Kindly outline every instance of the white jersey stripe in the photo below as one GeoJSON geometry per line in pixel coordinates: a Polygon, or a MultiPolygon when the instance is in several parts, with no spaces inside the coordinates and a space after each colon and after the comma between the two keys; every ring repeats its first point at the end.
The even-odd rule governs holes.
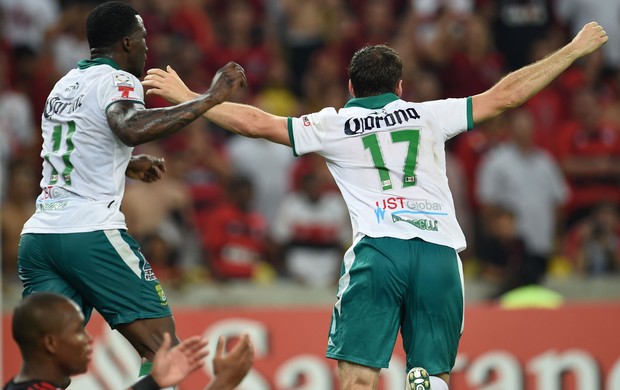
{"type": "Polygon", "coordinates": [[[110,243],[114,247],[116,251],[123,260],[127,265],[134,273],[138,278],[142,279],[142,273],[140,267],[140,263],[141,259],[135,255],[135,254],[131,249],[128,243],[123,240],[121,235],[119,231],[115,229],[111,230],[103,230],[110,243]]]}

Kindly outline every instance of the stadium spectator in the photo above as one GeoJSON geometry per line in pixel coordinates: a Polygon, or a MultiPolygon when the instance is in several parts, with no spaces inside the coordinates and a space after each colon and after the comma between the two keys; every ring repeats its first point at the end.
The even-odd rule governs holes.
{"type": "Polygon", "coordinates": [[[595,276],[607,275],[620,272],[620,219],[617,205],[605,202],[596,206],[590,214],[578,222],[567,232],[566,247],[566,255],[571,261],[576,271],[580,274],[595,276]]]}
{"type": "Polygon", "coordinates": [[[525,65],[530,61],[533,42],[541,37],[552,33],[555,25],[553,6],[554,0],[481,0],[481,7],[490,7],[489,11],[483,11],[491,16],[491,23],[493,31],[493,35],[496,39],[496,47],[502,54],[509,70],[515,70],[525,65]]]}
{"type": "Polygon", "coordinates": [[[62,74],[66,73],[75,67],[75,64],[80,60],[88,57],[90,52],[84,27],[88,15],[94,7],[95,0],[90,0],[85,2],[78,2],[72,3],[63,9],[57,22],[49,28],[46,34],[46,41],[50,47],[55,69],[62,74]]]}
{"type": "Polygon", "coordinates": [[[266,243],[267,233],[267,226],[264,217],[253,209],[254,192],[251,180],[242,176],[233,176],[228,183],[225,201],[210,214],[206,220],[201,221],[203,234],[202,241],[208,255],[209,267],[215,279],[224,281],[237,279],[250,280],[256,275],[259,268],[262,264],[268,261],[268,248],[266,243]]]}
{"type": "Polygon", "coordinates": [[[0,0],[0,8],[2,12],[2,33],[12,47],[25,46],[36,52],[40,52],[44,49],[45,35],[48,29],[50,28],[57,22],[60,15],[60,4],[58,0],[0,0]]]}
{"type": "MultiPolygon", "coordinates": [[[[394,50],[384,45],[365,47],[356,52],[349,66],[349,91],[354,98],[338,111],[332,107],[298,118],[276,116],[247,105],[225,103],[206,113],[206,118],[233,132],[248,136],[265,138],[291,147],[295,155],[317,152],[324,157],[348,206],[354,233],[353,246],[346,252],[328,340],[327,357],[338,360],[341,389],[371,389],[377,386],[380,369],[388,366],[398,331],[402,332],[407,359],[409,389],[414,387],[416,375],[424,374],[426,389],[447,389],[450,372],[454,364],[463,321],[462,269],[457,253],[466,247],[465,239],[457,222],[445,172],[445,141],[471,128],[475,124],[497,116],[505,110],[519,106],[552,81],[578,59],[598,49],[608,39],[602,26],[591,21],[569,43],[543,60],[510,73],[490,89],[472,97],[411,104],[402,100],[402,61],[394,50]],[[421,331],[418,318],[429,319],[427,331],[421,331]],[[417,365],[429,367],[430,376],[417,365]],[[428,338],[426,332],[442,336],[428,338]],[[423,313],[415,313],[423,305],[423,313]],[[363,337],[371,333],[378,337],[363,337]],[[431,256],[433,261],[422,261],[431,256]]],[[[174,102],[191,100],[197,95],[188,89],[173,70],[150,69],[143,83],[154,93],[174,102]]]]}
{"type": "Polygon", "coordinates": [[[523,239],[530,262],[536,263],[540,278],[545,272],[547,262],[556,249],[559,228],[561,221],[559,213],[561,207],[568,198],[568,188],[560,167],[549,153],[534,144],[534,128],[531,114],[525,109],[519,109],[509,114],[509,120],[511,137],[510,141],[496,147],[487,153],[479,168],[477,193],[483,212],[491,212],[497,206],[513,211],[516,233],[523,239]]]}
{"type": "Polygon", "coordinates": [[[9,83],[9,59],[6,53],[0,51],[0,137],[4,140],[0,144],[0,201],[4,200],[7,187],[6,178],[10,173],[10,166],[13,160],[20,158],[29,160],[35,155],[32,151],[37,139],[33,117],[33,111],[32,106],[27,96],[23,93],[11,89],[9,83]]]}
{"type": "Polygon", "coordinates": [[[597,100],[597,94],[590,88],[586,87],[576,91],[572,98],[571,110],[572,116],[561,127],[557,141],[558,158],[571,187],[571,195],[567,208],[567,224],[569,225],[586,215],[600,202],[609,201],[620,206],[620,192],[617,187],[620,180],[620,128],[612,123],[604,122],[601,117],[601,110],[597,100]]]}
{"type": "Polygon", "coordinates": [[[299,190],[291,192],[282,199],[276,218],[271,230],[272,239],[281,247],[287,274],[295,280],[307,285],[317,287],[333,286],[338,279],[342,257],[345,247],[350,244],[351,234],[351,229],[346,207],[340,195],[333,192],[324,192],[322,184],[317,174],[313,172],[308,172],[302,177],[299,190]]]}
{"type": "Polygon", "coordinates": [[[1,269],[3,284],[3,289],[9,289],[18,281],[17,262],[18,246],[23,225],[34,212],[34,206],[31,199],[37,195],[37,186],[36,171],[29,159],[23,160],[12,160],[7,168],[9,175],[6,185],[6,197],[0,206],[0,223],[1,233],[0,237],[1,247],[1,269]]]}

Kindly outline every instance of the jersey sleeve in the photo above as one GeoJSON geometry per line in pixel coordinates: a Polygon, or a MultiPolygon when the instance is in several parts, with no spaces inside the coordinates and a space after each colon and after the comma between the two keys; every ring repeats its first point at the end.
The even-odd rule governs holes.
{"type": "Polygon", "coordinates": [[[143,88],[140,82],[136,77],[129,73],[124,71],[117,70],[104,76],[99,89],[99,100],[101,107],[104,111],[107,111],[111,104],[120,101],[132,101],[144,106],[144,93],[143,88]]]}
{"type": "Polygon", "coordinates": [[[319,112],[302,116],[298,118],[288,117],[288,125],[289,137],[294,155],[297,156],[314,152],[318,152],[323,149],[327,121],[326,118],[330,116],[335,116],[336,112],[334,108],[325,108],[319,112]]]}
{"type": "Polygon", "coordinates": [[[462,132],[473,129],[473,115],[472,100],[470,96],[469,98],[449,99],[431,101],[424,103],[427,109],[431,111],[436,123],[438,124],[437,130],[440,131],[444,139],[447,140],[462,132]]]}

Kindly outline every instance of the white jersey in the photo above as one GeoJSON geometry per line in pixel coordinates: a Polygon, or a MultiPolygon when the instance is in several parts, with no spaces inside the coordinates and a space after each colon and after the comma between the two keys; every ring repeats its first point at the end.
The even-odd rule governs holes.
{"type": "Polygon", "coordinates": [[[354,236],[365,235],[372,237],[392,237],[406,239],[417,237],[429,242],[451,247],[460,252],[466,247],[465,238],[455,216],[455,210],[446,175],[445,141],[456,135],[473,127],[471,98],[441,100],[421,103],[411,103],[401,100],[392,93],[378,96],[353,99],[342,109],[327,108],[317,113],[289,119],[289,136],[295,155],[317,152],[326,158],[327,165],[341,192],[349,210],[354,236]]]}
{"type": "Polygon", "coordinates": [[[47,100],[42,119],[43,144],[41,154],[43,165],[41,185],[42,191],[36,202],[36,213],[26,222],[22,233],[71,233],[110,229],[126,229],[125,219],[120,209],[125,185],[125,173],[133,148],[123,144],[110,128],[106,118],[106,111],[113,102],[124,100],[134,101],[143,105],[144,98],[142,86],[137,78],[129,73],[118,69],[113,61],[104,58],[80,62],[77,69],[73,69],[56,83],[47,100]]]}

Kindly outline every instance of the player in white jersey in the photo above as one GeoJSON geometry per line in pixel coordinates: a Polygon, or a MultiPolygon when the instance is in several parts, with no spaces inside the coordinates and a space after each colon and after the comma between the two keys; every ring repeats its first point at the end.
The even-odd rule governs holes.
{"type": "MultiPolygon", "coordinates": [[[[164,292],[148,262],[141,254],[137,242],[129,235],[121,209],[126,175],[148,182],[159,179],[165,168],[163,160],[148,156],[132,156],[133,147],[174,133],[228,97],[237,87],[246,83],[244,72],[240,66],[231,62],[217,72],[209,90],[190,102],[163,109],[145,109],[143,88],[138,78],[142,77],[146,56],[146,31],[141,18],[135,9],[123,2],[114,1],[101,4],[89,14],[86,26],[92,59],[82,61],[56,84],[48,97],[42,119],[43,145],[41,155],[43,159],[42,191],[36,202],[36,211],[23,228],[18,255],[19,275],[24,284],[23,297],[38,292],[53,292],[65,295],[79,304],[87,322],[94,308],[133,345],[143,358],[150,361],[162,342],[164,333],[172,335],[173,344],[178,344],[174,321],[164,292]]],[[[229,379],[240,375],[222,375],[212,383],[216,388],[229,388],[238,384],[229,379]]],[[[230,370],[243,374],[248,371],[244,366],[231,364],[230,370]]],[[[144,373],[150,369],[148,361],[144,366],[144,373]]]]}
{"type": "MultiPolygon", "coordinates": [[[[380,369],[387,366],[400,327],[407,359],[409,389],[447,389],[450,371],[454,364],[463,322],[463,291],[460,262],[457,253],[465,248],[465,240],[456,220],[445,171],[445,141],[483,121],[521,104],[547,85],[577,59],[597,49],[608,39],[602,27],[593,22],[586,25],[569,44],[542,60],[509,74],[489,90],[471,97],[410,104],[399,98],[402,92],[402,61],[395,51],[383,45],[365,47],[354,54],[349,67],[349,90],[353,98],[340,111],[332,108],[298,118],[278,117],[247,105],[224,103],[206,113],[205,118],[240,135],[265,138],[292,147],[295,155],[316,152],[324,156],[349,209],[354,235],[353,245],[344,256],[344,265],[328,338],[327,357],[338,360],[341,389],[373,389],[377,387],[380,369]]],[[[173,102],[186,101],[195,97],[172,70],[150,69],[143,84],[152,88],[148,93],[157,94],[173,102]]]]}

